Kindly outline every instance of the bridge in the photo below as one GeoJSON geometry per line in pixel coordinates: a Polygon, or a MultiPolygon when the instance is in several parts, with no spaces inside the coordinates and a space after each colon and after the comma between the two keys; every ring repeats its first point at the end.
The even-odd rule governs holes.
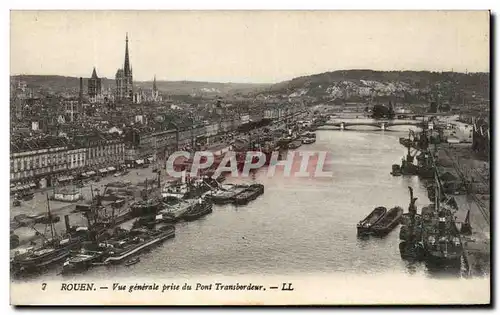
{"type": "Polygon", "coordinates": [[[348,127],[357,126],[372,126],[380,130],[386,130],[393,126],[414,126],[422,128],[426,125],[431,129],[433,129],[432,123],[425,122],[421,121],[364,121],[345,121],[333,122],[329,121],[321,126],[329,126],[336,127],[341,130],[348,130],[348,127]]]}

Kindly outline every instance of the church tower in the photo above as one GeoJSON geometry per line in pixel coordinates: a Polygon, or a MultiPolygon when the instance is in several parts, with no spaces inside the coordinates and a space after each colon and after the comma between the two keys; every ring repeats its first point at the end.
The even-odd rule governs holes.
{"type": "Polygon", "coordinates": [[[116,76],[116,94],[117,100],[126,100],[133,101],[133,81],[132,68],[130,64],[129,56],[128,41],[128,33],[126,34],[125,57],[123,69],[118,69],[116,76]]]}

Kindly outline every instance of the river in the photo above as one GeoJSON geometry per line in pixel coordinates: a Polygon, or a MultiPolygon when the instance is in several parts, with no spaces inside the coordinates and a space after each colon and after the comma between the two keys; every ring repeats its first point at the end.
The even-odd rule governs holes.
{"type": "MultiPolygon", "coordinates": [[[[273,177],[268,176],[267,167],[260,169],[250,179],[228,178],[226,182],[256,181],[265,184],[265,193],[256,200],[245,206],[215,206],[213,213],[197,221],[177,224],[176,237],[142,255],[140,263],[127,267],[122,265],[107,267],[98,267],[76,275],[64,276],[64,279],[86,279],[151,277],[157,275],[168,278],[179,277],[258,274],[263,275],[313,273],[380,274],[411,274],[417,277],[436,277],[423,263],[409,263],[402,260],[398,251],[399,227],[385,237],[361,239],[356,236],[356,224],[376,206],[392,207],[398,205],[406,209],[409,201],[408,186],[414,187],[418,209],[429,203],[424,183],[416,177],[394,177],[390,175],[391,164],[399,162],[406,150],[398,143],[398,138],[405,135],[408,127],[399,127],[394,131],[352,130],[348,131],[318,130],[316,143],[302,146],[299,150],[329,152],[325,171],[331,171],[331,177],[287,177],[277,170],[273,177]]],[[[43,276],[60,279],[55,270],[43,276]]]]}

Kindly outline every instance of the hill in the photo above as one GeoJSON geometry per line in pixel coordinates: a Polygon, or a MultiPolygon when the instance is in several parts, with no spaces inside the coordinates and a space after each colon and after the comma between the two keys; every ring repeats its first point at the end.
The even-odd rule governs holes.
{"type": "Polygon", "coordinates": [[[262,91],[257,91],[254,95],[264,97],[286,97],[290,98],[299,97],[307,98],[321,102],[338,101],[364,101],[369,100],[382,101],[391,100],[411,103],[426,102],[432,99],[444,102],[461,102],[465,99],[489,99],[489,73],[470,73],[415,71],[384,71],[362,70],[344,70],[299,77],[273,85],[262,91]]]}
{"type": "MultiPolygon", "coordinates": [[[[202,95],[223,95],[240,93],[245,94],[269,87],[271,84],[222,83],[212,82],[181,81],[157,81],[157,86],[160,92],[169,95],[187,95],[191,94],[202,95]]],[[[78,92],[79,88],[79,78],[74,77],[51,75],[17,75],[10,78],[12,83],[18,80],[24,81],[31,88],[54,92],[78,92]]],[[[153,81],[139,81],[134,83],[134,87],[146,90],[152,89],[153,81]]],[[[113,89],[115,85],[114,79],[102,78],[102,83],[103,89],[113,89]]],[[[83,78],[84,91],[87,91],[87,78],[83,78]]]]}

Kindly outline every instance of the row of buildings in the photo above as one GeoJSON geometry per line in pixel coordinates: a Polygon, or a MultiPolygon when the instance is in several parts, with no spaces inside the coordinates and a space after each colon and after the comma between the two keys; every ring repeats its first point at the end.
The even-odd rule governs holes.
{"type": "MultiPolygon", "coordinates": [[[[242,125],[249,122],[249,114],[216,122],[203,122],[191,125],[178,126],[173,123],[163,124],[161,128],[156,128],[151,125],[143,124],[137,124],[120,128],[113,127],[106,132],[98,132],[67,135],[63,137],[47,136],[40,136],[29,138],[20,137],[11,139],[10,166],[10,178],[12,191],[28,188],[53,186],[59,183],[82,177],[91,176],[113,172],[122,167],[134,167],[144,163],[166,160],[171,153],[181,149],[190,151],[210,146],[212,139],[235,131],[242,125]]],[[[285,113],[292,116],[299,111],[300,107],[293,107],[286,110],[279,108],[267,111],[271,119],[286,119],[285,113]]]]}
{"type": "Polygon", "coordinates": [[[81,175],[85,176],[114,171],[124,162],[125,144],[122,138],[114,134],[94,134],[77,136],[72,139],[50,136],[27,139],[11,139],[10,158],[10,179],[12,191],[29,188],[53,186],[65,181],[71,180],[81,175]]]}

